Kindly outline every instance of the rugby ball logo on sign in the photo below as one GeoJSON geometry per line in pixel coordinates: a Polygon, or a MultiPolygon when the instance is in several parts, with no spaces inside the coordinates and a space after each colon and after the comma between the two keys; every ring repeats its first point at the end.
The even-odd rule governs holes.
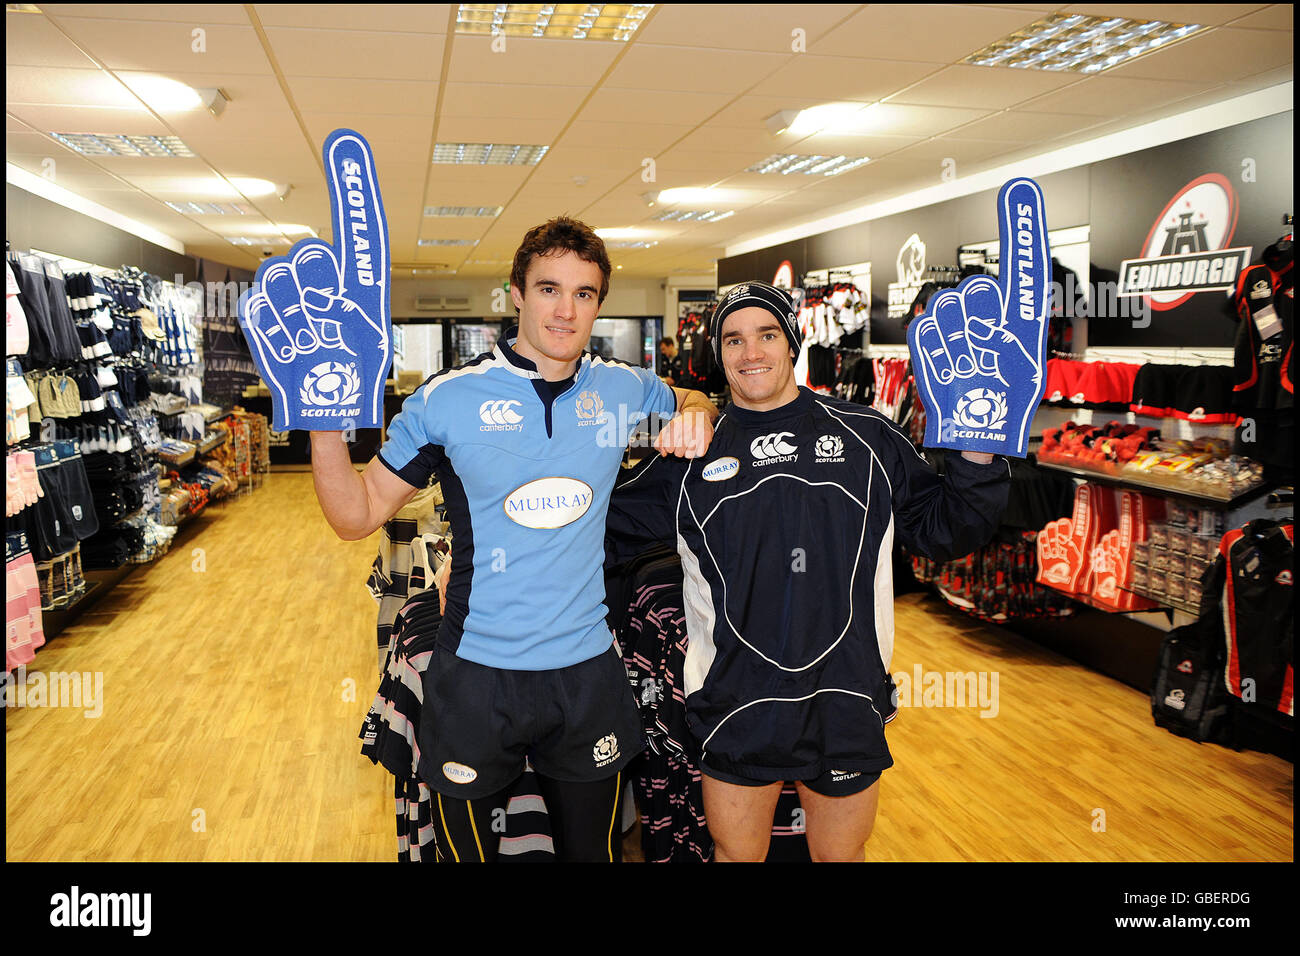
{"type": "Polygon", "coordinates": [[[1195,178],[1177,192],[1156,218],[1143,245],[1140,258],[1126,259],[1121,263],[1118,296],[1147,295],[1153,310],[1164,311],[1177,307],[1199,292],[1234,289],[1238,275],[1251,261],[1252,247],[1230,247],[1238,218],[1238,198],[1229,180],[1216,172],[1195,178]]]}

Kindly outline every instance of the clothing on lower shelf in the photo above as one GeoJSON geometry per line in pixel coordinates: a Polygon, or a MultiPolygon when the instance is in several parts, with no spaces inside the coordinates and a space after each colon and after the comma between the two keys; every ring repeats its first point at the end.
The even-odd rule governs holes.
{"type": "MultiPolygon", "coordinates": [[[[434,795],[419,777],[417,736],[424,697],[423,676],[431,658],[442,616],[436,590],[425,590],[413,596],[399,611],[394,620],[390,650],[376,696],[360,732],[362,754],[394,775],[394,786],[399,862],[436,862],[440,860],[431,817],[434,795]]],[[[532,767],[526,765],[524,774],[512,786],[497,852],[497,862],[534,862],[555,858],[549,822],[532,767]]]]}
{"type": "Polygon", "coordinates": [[[24,531],[6,533],[6,672],[33,661],[37,649],[45,643],[42,614],[42,600],[39,576],[24,531]]]}
{"type": "MultiPolygon", "coordinates": [[[[617,568],[607,569],[607,579],[614,578],[607,592],[627,594],[628,600],[611,619],[638,706],[649,747],[641,759],[628,767],[641,815],[642,848],[646,862],[708,862],[714,855],[705,817],[697,749],[688,731],[682,677],[687,643],[680,558],[672,551],[658,549],[617,568]]],[[[775,811],[768,860],[796,860],[809,858],[795,786],[785,783],[775,811]]]]}

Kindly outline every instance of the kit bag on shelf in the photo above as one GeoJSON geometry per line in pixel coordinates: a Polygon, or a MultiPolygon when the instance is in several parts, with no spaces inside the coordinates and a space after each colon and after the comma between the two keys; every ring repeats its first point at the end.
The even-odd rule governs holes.
{"type": "Polygon", "coordinates": [[[1233,707],[1223,679],[1224,670],[1222,630],[1216,614],[1211,611],[1195,622],[1169,632],[1163,640],[1151,694],[1152,715],[1156,724],[1176,734],[1201,742],[1229,744],[1233,741],[1233,707]]]}

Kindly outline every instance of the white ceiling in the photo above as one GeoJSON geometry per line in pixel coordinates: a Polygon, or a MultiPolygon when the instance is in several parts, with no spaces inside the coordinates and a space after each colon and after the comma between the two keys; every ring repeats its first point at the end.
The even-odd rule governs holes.
{"type": "Polygon", "coordinates": [[[298,238],[279,227],[300,224],[328,237],[328,197],[319,160],[322,141],[337,126],[362,131],[376,151],[396,270],[443,265],[460,276],[499,275],[527,228],[565,211],[599,227],[640,227],[658,246],[610,251],[627,276],[709,272],[725,245],[824,213],[887,199],[939,181],[943,159],[954,159],[958,177],[1293,80],[1293,7],[1289,4],[881,4],[657,4],[629,43],[509,37],[504,52],[493,52],[487,38],[454,35],[455,4],[70,4],[54,3],[35,13],[6,12],[7,161],[37,174],[53,168],[58,185],[183,241],[188,253],[253,268],[261,256],[223,237],[264,234],[298,238]],[[964,56],[1054,11],[1208,24],[1211,29],[1097,76],[965,66],[964,56]],[[85,158],[50,138],[52,132],[177,135],[198,155],[196,159],[85,158]],[[713,185],[734,191],[736,215],[716,224],[656,223],[641,194],[670,187],[713,185]],[[833,101],[873,104],[873,133],[772,136],[763,125],[765,116],[833,101]],[[537,167],[457,167],[430,163],[434,142],[494,142],[548,145],[552,149],[537,167]],[[222,115],[152,109],[132,91],[150,74],[225,91],[231,101],[222,115]],[[251,210],[244,217],[176,214],[163,201],[218,199],[221,177],[255,177],[295,186],[287,200],[229,195],[251,210]],[[774,152],[872,156],[872,163],[838,176],[759,176],[742,170],[774,152]],[[423,218],[425,205],[505,206],[497,219],[423,218]],[[474,246],[418,247],[419,238],[476,239],[474,246]],[[806,52],[791,51],[795,29],[805,31],[806,52]],[[642,181],[646,159],[655,160],[655,182],[642,181]]]}

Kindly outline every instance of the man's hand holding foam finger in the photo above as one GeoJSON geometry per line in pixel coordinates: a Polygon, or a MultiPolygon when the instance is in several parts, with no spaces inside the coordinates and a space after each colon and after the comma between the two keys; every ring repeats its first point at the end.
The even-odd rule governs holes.
{"type": "Polygon", "coordinates": [[[322,148],[332,207],[333,246],[318,239],[303,239],[285,256],[268,259],[259,267],[252,290],[241,298],[238,315],[257,367],[272,393],[275,430],[342,431],[383,426],[384,383],[392,358],[390,303],[390,259],[387,228],[371,148],[359,134],[342,128],[331,133],[322,148]]]}

